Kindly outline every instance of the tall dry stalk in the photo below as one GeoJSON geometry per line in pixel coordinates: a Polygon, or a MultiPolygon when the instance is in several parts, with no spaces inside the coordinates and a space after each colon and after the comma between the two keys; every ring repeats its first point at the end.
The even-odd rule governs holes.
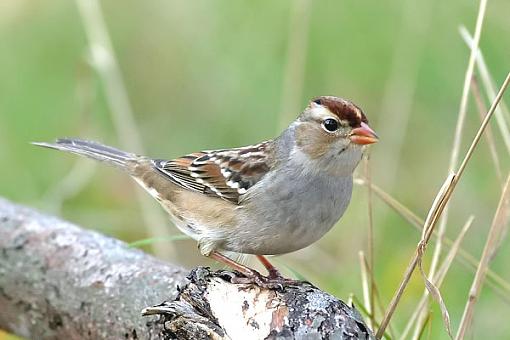
{"type": "Polygon", "coordinates": [[[371,300],[371,292],[370,281],[369,277],[370,277],[366,256],[363,251],[359,251],[358,255],[359,257],[361,272],[361,278],[363,298],[363,303],[369,317],[368,325],[372,330],[375,324],[374,309],[371,300]]]}
{"type": "MultiPolygon", "coordinates": [[[[354,293],[350,293],[350,299],[354,299],[357,306],[361,306],[365,315],[368,317],[371,324],[367,323],[372,330],[379,326],[376,319],[373,311],[377,308],[381,315],[384,314],[384,304],[382,303],[378,288],[375,282],[373,287],[370,287],[369,277],[371,270],[364,252],[359,250],[358,255],[360,263],[361,282],[363,295],[363,301],[359,301],[354,293]],[[369,306],[371,298],[369,294],[373,294],[374,303],[373,304],[371,313],[369,306]]],[[[393,339],[396,333],[391,324],[389,325],[386,337],[393,339]]],[[[349,302],[348,304],[352,306],[349,302]]]]}
{"type": "Polygon", "coordinates": [[[473,154],[484,132],[510,81],[510,72],[508,74],[478,131],[471,144],[457,171],[449,175],[444,183],[435,200],[430,210],[423,229],[422,239],[419,243],[415,253],[408,266],[405,272],[401,283],[390,303],[382,321],[381,326],[375,336],[380,339],[389,323],[405,289],[407,286],[412,274],[422,257],[429,240],[434,230],[435,226],[459,181],[463,174],[467,165],[473,154]]]}
{"type": "MultiPolygon", "coordinates": [[[[468,65],[465,74],[463,87],[458,116],[448,170],[450,174],[457,168],[459,155],[467,109],[470,86],[473,76],[477,51],[481,35],[487,4],[487,0],[481,0],[479,5],[478,14],[475,26],[475,35],[473,43],[471,47],[468,65]]],[[[438,240],[435,247],[428,275],[429,281],[434,277],[439,260],[442,252],[443,244],[443,240],[448,222],[449,209],[447,204],[440,221],[438,229],[438,240]]],[[[426,315],[422,314],[419,319],[423,320],[426,315]]],[[[418,321],[415,333],[416,333],[420,324],[418,321]]],[[[428,294],[425,290],[424,295],[428,294]]]]}
{"type": "MultiPolygon", "coordinates": [[[[378,186],[372,183],[371,186],[374,194],[384,203],[393,210],[417,230],[421,232],[424,224],[424,220],[404,205],[378,186]]],[[[510,283],[489,268],[487,274],[489,280],[488,284],[490,288],[504,300],[510,304],[510,283]]],[[[458,252],[459,257],[455,258],[466,268],[475,272],[479,262],[473,255],[461,247],[458,252]]],[[[451,250],[454,242],[445,235],[443,238],[444,245],[451,250]]],[[[359,185],[368,185],[366,181],[358,177],[354,182],[359,185]]],[[[437,241],[437,231],[432,235],[434,235],[437,241]]]]}
{"type": "MultiPolygon", "coordinates": [[[[494,164],[494,169],[499,182],[504,185],[503,181],[503,177],[501,167],[501,162],[498,155],[496,145],[492,131],[491,127],[488,125],[487,130],[485,135],[487,144],[492,160],[494,164]]],[[[471,91],[477,107],[480,118],[483,122],[484,115],[487,110],[483,99],[480,90],[478,82],[476,77],[474,77],[471,86],[471,91]]]]}
{"type": "MultiPolygon", "coordinates": [[[[439,289],[441,286],[454,259],[457,255],[465,235],[473,223],[474,216],[470,216],[462,228],[461,231],[451,247],[441,266],[440,266],[431,282],[439,289]]],[[[425,323],[425,318],[421,319],[418,319],[422,314],[428,298],[428,289],[427,294],[423,295],[422,298],[415,309],[405,328],[400,337],[403,340],[407,339],[408,334],[415,321],[416,323],[415,332],[412,339],[416,340],[420,338],[418,336],[425,323]]]]}
{"type": "Polygon", "coordinates": [[[422,237],[416,248],[415,253],[410,262],[405,272],[402,280],[384,315],[381,325],[376,334],[376,338],[380,339],[389,323],[404,292],[415,269],[420,262],[425,252],[426,247],[434,230],[435,225],[451,195],[455,187],[456,179],[455,174],[450,174],[444,182],[435,199],[431,207],[423,228],[422,237]]]}
{"type": "Polygon", "coordinates": [[[487,269],[494,254],[500,245],[500,239],[508,222],[510,210],[510,173],[509,173],[494,217],[480,261],[469,294],[465,307],[456,338],[456,340],[464,339],[466,333],[472,322],[475,305],[478,299],[485,280],[487,269]]]}
{"type": "Polygon", "coordinates": [[[370,323],[373,328],[374,323],[376,318],[374,304],[375,304],[375,300],[374,296],[375,292],[375,281],[374,272],[375,268],[374,257],[374,238],[373,215],[373,201],[371,185],[370,185],[372,180],[370,162],[370,154],[367,152],[364,163],[365,173],[366,178],[369,185],[367,185],[367,199],[368,227],[367,250],[367,254],[368,268],[370,268],[368,272],[369,276],[369,287],[368,302],[367,307],[371,314],[370,323]]]}
{"type": "MultiPolygon", "coordinates": [[[[487,66],[480,47],[476,54],[476,61],[477,69],[487,96],[491,102],[496,96],[496,89],[494,80],[487,66]]],[[[495,114],[496,122],[508,153],[510,154],[510,132],[508,127],[510,120],[510,114],[507,106],[503,102],[496,110],[495,114]]],[[[461,25],[460,29],[460,33],[463,39],[470,49],[474,44],[474,39],[465,27],[461,25]]]]}

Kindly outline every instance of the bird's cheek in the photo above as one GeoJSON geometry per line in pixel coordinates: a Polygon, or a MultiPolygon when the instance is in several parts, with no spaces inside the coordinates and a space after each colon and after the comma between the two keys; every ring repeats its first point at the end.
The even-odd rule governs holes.
{"type": "Polygon", "coordinates": [[[299,149],[308,156],[312,159],[316,159],[323,156],[331,149],[332,145],[331,140],[322,136],[322,131],[318,131],[314,127],[304,125],[299,127],[296,131],[296,143],[299,149]]]}
{"type": "Polygon", "coordinates": [[[300,147],[301,151],[312,159],[317,159],[322,157],[328,152],[329,148],[329,146],[325,144],[315,143],[309,143],[305,144],[302,144],[300,147]]]}

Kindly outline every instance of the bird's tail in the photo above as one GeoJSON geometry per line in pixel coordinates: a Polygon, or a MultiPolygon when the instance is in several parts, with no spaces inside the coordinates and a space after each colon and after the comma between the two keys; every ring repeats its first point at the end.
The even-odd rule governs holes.
{"type": "Polygon", "coordinates": [[[139,158],[137,155],[95,142],[72,138],[60,138],[62,139],[57,139],[55,143],[34,142],[32,144],[45,147],[70,152],[81,155],[122,168],[126,168],[129,164],[128,162],[139,158]]]}

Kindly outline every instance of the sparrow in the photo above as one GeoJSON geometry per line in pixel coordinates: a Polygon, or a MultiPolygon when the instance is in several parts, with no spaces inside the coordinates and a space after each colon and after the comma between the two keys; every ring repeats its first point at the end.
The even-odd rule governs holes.
{"type": "Polygon", "coordinates": [[[369,127],[367,118],[361,109],[350,101],[332,96],[322,96],[313,99],[296,119],[278,137],[253,145],[243,147],[195,152],[175,159],[155,159],[124,151],[92,141],[70,138],[57,139],[55,143],[34,143],[36,145],[74,153],[107,163],[125,171],[153,197],[159,202],[179,229],[197,241],[201,253],[224,263],[260,284],[267,284],[284,279],[279,272],[264,256],[288,253],[304,248],[318,240],[331,229],[342,216],[350,201],[353,184],[353,173],[361,159],[365,145],[378,142],[378,135],[369,127]],[[269,272],[266,276],[227,257],[222,251],[255,255],[269,272]]]}

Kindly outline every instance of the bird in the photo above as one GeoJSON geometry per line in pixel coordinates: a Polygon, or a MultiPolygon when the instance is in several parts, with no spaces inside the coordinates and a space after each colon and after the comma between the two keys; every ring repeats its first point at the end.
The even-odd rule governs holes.
{"type": "Polygon", "coordinates": [[[200,253],[227,265],[257,283],[271,287],[285,279],[278,269],[264,256],[290,253],[306,247],[320,239],[340,220],[350,202],[353,186],[353,173],[361,159],[367,145],[378,142],[378,135],[369,127],[367,118],[361,109],[351,101],[333,96],[321,96],[312,99],[300,114],[278,137],[256,144],[242,147],[195,152],[175,159],[161,159],[142,156],[96,142],[74,138],[62,138],[53,143],[37,142],[32,144],[45,147],[70,152],[112,165],[124,171],[160,203],[169,215],[171,220],[181,231],[197,241],[200,253]],[[225,252],[256,255],[269,274],[263,275],[257,271],[228,257],[225,252]]]}

